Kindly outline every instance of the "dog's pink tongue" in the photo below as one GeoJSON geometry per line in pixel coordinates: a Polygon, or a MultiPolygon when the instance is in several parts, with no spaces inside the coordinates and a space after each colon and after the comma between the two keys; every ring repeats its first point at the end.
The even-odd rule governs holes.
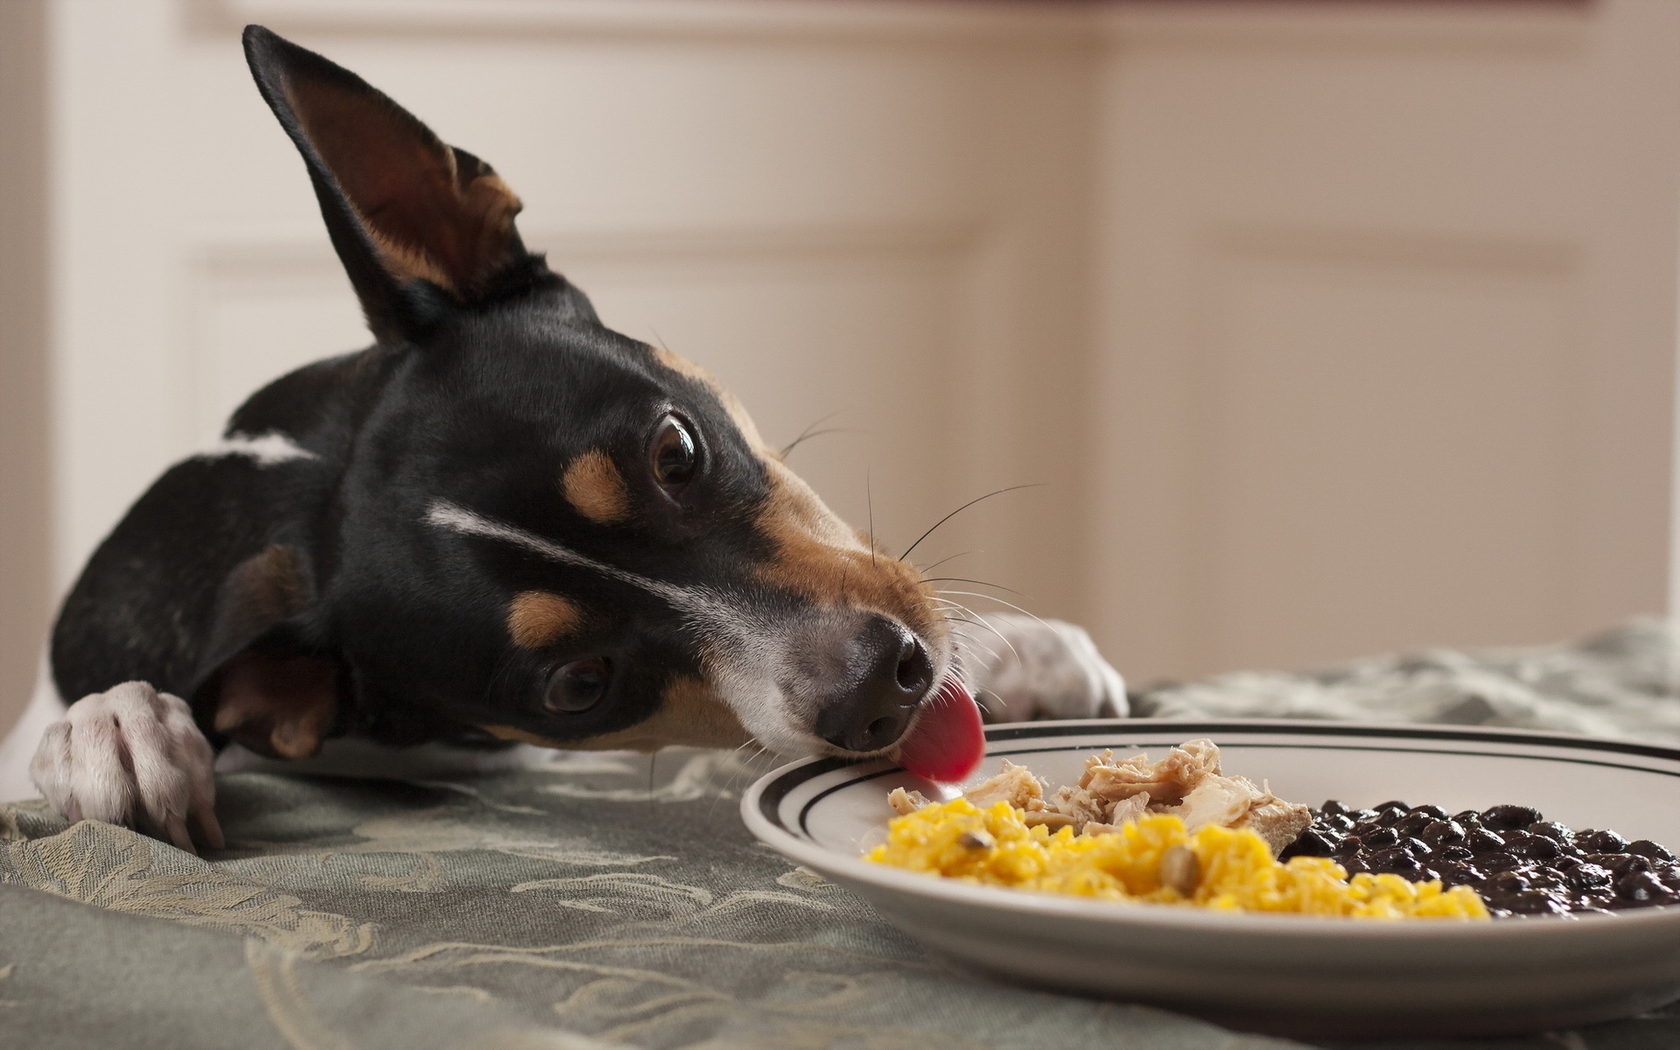
{"type": "Polygon", "coordinates": [[[974,700],[962,684],[953,679],[945,683],[924,710],[910,733],[899,746],[899,762],[909,773],[938,782],[957,782],[971,774],[983,758],[985,745],[980,712],[974,700]]]}

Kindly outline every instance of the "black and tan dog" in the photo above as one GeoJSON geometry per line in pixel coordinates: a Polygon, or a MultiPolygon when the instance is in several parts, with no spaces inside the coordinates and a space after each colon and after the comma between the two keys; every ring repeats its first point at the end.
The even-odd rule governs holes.
{"type": "Polygon", "coordinates": [[[67,815],[129,823],[186,847],[221,844],[213,809],[212,751],[229,742],[280,758],[313,755],[329,737],[354,736],[394,745],[496,738],[564,748],[655,748],[669,744],[734,745],[752,738],[781,754],[891,755],[929,776],[958,775],[979,756],[972,689],[1005,691],[1012,715],[1116,713],[1124,702],[1120,682],[1079,630],[1008,615],[997,625],[1028,665],[958,652],[948,603],[918,571],[838,520],[761,438],[740,406],[694,364],[603,328],[586,296],[524,247],[513,223],[521,203],[487,164],[437,136],[355,75],[256,26],[243,39],[258,88],[303,156],[329,231],[378,343],[292,372],[260,390],[233,414],[221,447],[173,466],[148,490],[96,552],[63,606],[51,643],[54,682],[71,709],[47,730],[30,770],[45,797],[67,815]]]}

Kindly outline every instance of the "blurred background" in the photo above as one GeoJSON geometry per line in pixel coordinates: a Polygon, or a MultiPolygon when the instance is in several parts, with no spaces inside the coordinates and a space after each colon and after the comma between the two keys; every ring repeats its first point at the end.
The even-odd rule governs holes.
{"type": "Polygon", "coordinates": [[[1670,608],[1674,559],[1677,266],[1680,226],[1680,3],[1669,0],[1574,2],[820,2],[816,0],[0,0],[0,558],[0,732],[28,698],[55,603],[95,544],[164,465],[209,444],[242,396],[289,367],[367,342],[297,157],[248,81],[237,33],[257,21],[365,75],[453,142],[489,160],[524,199],[523,237],[590,293],[609,326],[701,361],[737,392],[775,444],[821,428],[791,461],[841,513],[901,550],[949,510],[995,489],[1032,483],[967,509],[917,549],[917,561],[985,584],[952,584],[1084,623],[1134,685],[1242,668],[1302,668],[1399,648],[1551,642],[1670,608]]]}

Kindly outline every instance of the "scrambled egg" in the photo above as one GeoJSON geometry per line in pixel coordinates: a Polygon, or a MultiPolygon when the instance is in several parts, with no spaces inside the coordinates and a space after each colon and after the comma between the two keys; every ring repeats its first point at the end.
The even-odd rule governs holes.
{"type": "Polygon", "coordinates": [[[1485,920],[1489,915],[1480,897],[1467,887],[1443,888],[1439,881],[1412,883],[1396,875],[1359,873],[1350,878],[1342,867],[1329,859],[1298,857],[1284,863],[1276,861],[1264,840],[1252,830],[1207,825],[1190,834],[1177,816],[1150,814],[1128,822],[1116,832],[1075,836],[1073,829],[1027,825],[1024,812],[1001,801],[981,811],[965,798],[927,806],[891,820],[887,842],[864,854],[871,861],[970,882],[1119,901],[1190,905],[1225,911],[1276,912],[1386,919],[1423,917],[1485,920]]]}

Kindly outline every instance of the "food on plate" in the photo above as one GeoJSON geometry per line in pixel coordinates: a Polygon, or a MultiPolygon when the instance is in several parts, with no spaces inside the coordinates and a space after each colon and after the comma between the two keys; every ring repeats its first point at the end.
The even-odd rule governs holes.
{"type": "Polygon", "coordinates": [[[1577,832],[1529,807],[1508,804],[1450,814],[1433,805],[1409,806],[1397,800],[1358,810],[1331,799],[1316,811],[1311,825],[1282,856],[1329,858],[1350,871],[1393,874],[1410,879],[1440,879],[1445,886],[1473,888],[1485,901],[1492,915],[1583,914],[1680,903],[1680,862],[1669,849],[1648,840],[1629,842],[1613,831],[1588,829],[1577,832]]]}
{"type": "MultiPolygon", "coordinates": [[[[1077,836],[1117,832],[1122,825],[1150,813],[1177,816],[1192,833],[1205,825],[1252,830],[1265,841],[1274,855],[1293,841],[1311,824],[1311,812],[1306,806],[1287,802],[1242,776],[1227,775],[1222,770],[1219,748],[1209,739],[1195,739],[1170,750],[1164,758],[1152,764],[1144,752],[1117,759],[1111,749],[1087,758],[1081,779],[1046,795],[1046,784],[1027,769],[1004,758],[1002,772],[965,791],[963,797],[980,810],[1002,801],[1023,814],[1024,823],[1054,830],[1069,826],[1077,836]]],[[[899,788],[889,795],[889,803],[901,816],[929,804],[922,795],[899,788]]]]}
{"type": "Polygon", "coordinates": [[[973,882],[1129,902],[1188,904],[1215,909],[1379,918],[1487,918],[1482,901],[1469,888],[1445,889],[1439,881],[1413,882],[1392,873],[1362,873],[1352,876],[1328,858],[1300,857],[1281,864],[1274,856],[1301,835],[1313,818],[1307,807],[1284,801],[1246,778],[1223,773],[1218,747],[1206,739],[1189,741],[1152,764],[1144,753],[1118,759],[1108,750],[1088,758],[1079,781],[1048,794],[1044,782],[1024,767],[1004,760],[1002,771],[949,802],[931,803],[918,792],[894,789],[888,802],[899,815],[889,825],[887,842],[864,855],[871,861],[973,882]]]}
{"type": "Polygon", "coordinates": [[[1207,823],[1192,833],[1177,815],[1145,812],[1112,832],[1077,834],[1069,824],[1052,831],[1046,823],[1028,824],[1026,811],[1001,800],[982,810],[965,797],[920,808],[891,820],[887,842],[866,853],[867,860],[976,883],[1083,896],[1122,902],[1192,905],[1227,911],[1280,912],[1379,919],[1426,918],[1485,919],[1488,914],[1479,897],[1467,888],[1444,889],[1438,881],[1415,883],[1393,874],[1356,874],[1349,880],[1340,866],[1325,858],[1299,857],[1284,863],[1274,859],[1269,844],[1254,830],[1207,823]]]}

